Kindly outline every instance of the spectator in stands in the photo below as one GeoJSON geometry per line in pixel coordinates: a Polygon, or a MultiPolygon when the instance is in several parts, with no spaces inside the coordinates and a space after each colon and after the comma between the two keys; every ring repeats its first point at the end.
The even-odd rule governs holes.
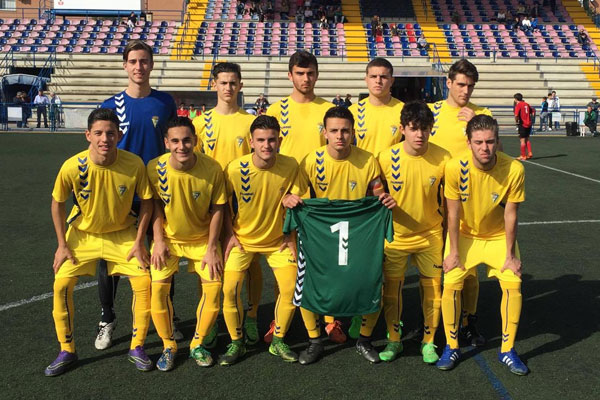
{"type": "Polygon", "coordinates": [[[289,20],[289,12],[290,8],[289,4],[289,0],[283,0],[281,1],[280,12],[280,18],[283,20],[289,20]]]}
{"type": "Polygon", "coordinates": [[[530,10],[530,16],[533,18],[538,18],[540,14],[539,13],[539,2],[537,1],[536,0],[530,10]]]}
{"type": "Polygon", "coordinates": [[[265,113],[269,105],[269,101],[265,98],[263,93],[261,93],[255,103],[255,107],[257,112],[257,115],[261,115],[265,113]]]}
{"type": "Polygon", "coordinates": [[[514,32],[518,31],[518,30],[520,26],[520,19],[517,15],[512,22],[512,29],[514,32]]]}
{"type": "Polygon", "coordinates": [[[245,1],[238,1],[237,5],[236,6],[236,11],[237,17],[243,17],[244,14],[245,16],[245,8],[246,6],[245,1]]]}
{"type": "Polygon", "coordinates": [[[50,96],[49,101],[50,101],[49,110],[49,116],[52,130],[54,130],[61,125],[61,119],[62,105],[61,107],[62,102],[59,96],[54,93],[56,92],[50,92],[50,96]]]}
{"type": "Polygon", "coordinates": [[[274,10],[274,6],[272,0],[268,0],[270,1],[267,1],[266,7],[264,10],[264,17],[268,20],[274,20],[275,13],[274,10]]]}
{"type": "Polygon", "coordinates": [[[531,30],[534,31],[534,32],[539,30],[538,18],[533,18],[531,21],[531,30]]]}
{"type": "Polygon", "coordinates": [[[332,101],[333,104],[337,107],[343,106],[344,104],[344,100],[342,99],[340,94],[337,94],[335,98],[332,101]]]}
{"type": "Polygon", "coordinates": [[[589,43],[589,38],[587,34],[583,28],[582,28],[578,31],[577,35],[577,39],[578,43],[582,46],[590,44],[589,43]]]}
{"type": "Polygon", "coordinates": [[[346,18],[343,13],[342,11],[342,7],[340,6],[339,6],[335,9],[334,14],[334,23],[342,23],[342,24],[346,22],[346,18]]]}
{"type": "Polygon", "coordinates": [[[373,30],[376,43],[383,43],[384,39],[383,38],[383,26],[380,22],[376,27],[372,28],[373,30]]]}
{"type": "Polygon", "coordinates": [[[452,22],[457,25],[460,25],[462,21],[461,18],[460,14],[456,10],[452,12],[451,20],[452,22]]]}
{"type": "Polygon", "coordinates": [[[594,111],[598,111],[600,107],[600,103],[598,102],[596,97],[592,97],[591,101],[586,105],[592,107],[594,111]]]}
{"type": "Polygon", "coordinates": [[[303,23],[305,19],[304,18],[304,11],[303,7],[300,7],[296,9],[295,22],[298,23],[303,23]]]}
{"type": "Polygon", "coordinates": [[[312,9],[309,7],[305,7],[304,12],[304,18],[305,22],[313,23],[313,17],[314,15],[312,9]]]}
{"type": "Polygon", "coordinates": [[[189,119],[189,111],[190,110],[186,109],[185,104],[184,102],[181,102],[178,109],[177,110],[177,116],[182,117],[188,117],[189,119]]]}
{"type": "Polygon", "coordinates": [[[198,117],[198,110],[196,109],[195,108],[194,104],[192,103],[189,108],[189,114],[188,118],[191,120],[193,120],[197,115],[198,117]]]}
{"type": "Polygon", "coordinates": [[[200,113],[200,115],[202,115],[206,113],[206,104],[203,103],[201,106],[200,113]]]}
{"type": "Polygon", "coordinates": [[[504,23],[506,20],[506,11],[504,10],[499,10],[497,13],[496,17],[496,21],[499,23],[504,23]]]}
{"type": "Polygon", "coordinates": [[[520,27],[524,32],[528,32],[532,30],[531,22],[528,17],[528,16],[525,15],[521,21],[520,27]]]}
{"type": "Polygon", "coordinates": [[[347,109],[348,108],[352,105],[351,97],[352,98],[351,94],[347,94],[345,99],[344,100],[344,105],[347,109]]]}
{"type": "Polygon", "coordinates": [[[43,116],[44,122],[44,127],[48,129],[47,110],[47,106],[49,105],[49,101],[48,97],[44,93],[44,91],[40,89],[37,95],[34,100],[34,104],[37,108],[37,128],[40,128],[41,116],[43,116]]]}
{"type": "Polygon", "coordinates": [[[28,102],[27,101],[25,92],[19,90],[13,100],[13,103],[18,106],[20,106],[22,111],[21,113],[22,117],[21,121],[17,121],[17,128],[27,128],[27,120],[29,112],[28,102]]]}
{"type": "Polygon", "coordinates": [[[526,9],[524,4],[521,2],[517,9],[517,14],[519,17],[523,17],[527,15],[526,9]]]}
{"type": "MultiPolygon", "coordinates": [[[[550,112],[556,113],[560,113],[560,100],[556,93],[556,91],[552,91],[552,101],[549,101],[549,108],[550,112]]],[[[554,121],[554,128],[556,129],[560,129],[560,119],[554,121]]]]}
{"type": "Polygon", "coordinates": [[[380,26],[380,18],[378,15],[374,15],[371,20],[371,25],[372,35],[375,36],[375,29],[379,24],[380,26]]]}
{"type": "Polygon", "coordinates": [[[542,101],[540,108],[540,121],[539,130],[540,132],[545,131],[547,126],[548,126],[548,114],[549,116],[548,108],[548,104],[547,97],[543,96],[542,101]]]}
{"type": "Polygon", "coordinates": [[[134,29],[137,23],[137,17],[135,13],[135,12],[132,11],[127,20],[127,22],[126,22],[129,28],[134,29]]]}
{"type": "Polygon", "coordinates": [[[320,18],[319,23],[319,28],[322,29],[328,29],[329,25],[326,15],[323,13],[320,18]]]}
{"type": "Polygon", "coordinates": [[[595,136],[597,135],[597,120],[598,112],[589,104],[588,103],[587,109],[586,113],[585,111],[584,123],[590,130],[591,134],[595,136]]]}
{"type": "Polygon", "coordinates": [[[430,46],[425,37],[424,34],[421,34],[417,41],[417,48],[420,50],[424,50],[429,51],[429,48],[430,46]]]}

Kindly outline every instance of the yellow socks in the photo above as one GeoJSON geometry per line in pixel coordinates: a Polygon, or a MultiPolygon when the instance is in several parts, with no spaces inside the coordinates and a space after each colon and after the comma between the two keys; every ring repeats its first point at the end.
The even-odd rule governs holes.
{"type": "Polygon", "coordinates": [[[360,336],[370,337],[379,317],[380,313],[381,313],[381,309],[380,309],[374,313],[362,316],[362,324],[360,330],[360,336]]]}
{"type": "Polygon", "coordinates": [[[74,287],[78,279],[78,277],[56,278],[54,282],[53,307],[53,317],[58,340],[62,351],[75,352],[75,343],[73,339],[73,322],[74,310],[73,293],[74,287]]]}
{"type": "Polygon", "coordinates": [[[422,307],[424,319],[424,328],[423,343],[433,343],[435,334],[438,327],[440,317],[441,305],[441,278],[430,278],[421,276],[420,281],[423,295],[422,296],[422,307]]]}
{"type": "Polygon", "coordinates": [[[460,315],[461,315],[461,291],[463,288],[463,282],[457,283],[445,283],[443,291],[441,305],[445,332],[447,344],[454,349],[459,348],[458,339],[460,315]]]}
{"type": "Polygon", "coordinates": [[[203,295],[198,305],[196,316],[197,318],[197,322],[194,336],[190,344],[190,349],[193,349],[202,343],[217,319],[220,308],[220,294],[222,287],[222,283],[217,281],[215,282],[207,282],[203,283],[203,295]]]}
{"type": "Polygon", "coordinates": [[[383,309],[389,335],[389,341],[398,342],[400,341],[400,325],[402,310],[402,292],[403,280],[399,278],[385,277],[383,289],[383,309]]]}
{"type": "Polygon", "coordinates": [[[274,312],[275,320],[275,325],[274,336],[282,338],[284,337],[292,321],[295,310],[295,306],[293,304],[293,299],[297,270],[297,266],[290,266],[286,267],[273,268],[273,272],[275,276],[280,292],[276,303],[274,312]]]}
{"type": "Polygon", "coordinates": [[[138,346],[143,346],[149,326],[151,314],[151,279],[149,275],[144,276],[130,276],[129,279],[133,293],[132,307],[133,321],[132,339],[130,347],[132,349],[138,346]]]}
{"type": "Polygon", "coordinates": [[[521,284],[520,282],[514,282],[500,281],[500,285],[502,290],[501,311],[502,323],[502,337],[501,352],[506,352],[513,348],[518,327],[522,305],[521,284]]]}
{"type": "Polygon", "coordinates": [[[468,315],[475,315],[477,310],[477,306],[479,291],[479,281],[477,275],[468,275],[464,280],[462,295],[462,326],[468,326],[468,315]]]}
{"type": "Polygon", "coordinates": [[[335,317],[333,316],[324,316],[323,318],[325,323],[327,324],[334,323],[335,321],[335,317]]]}
{"type": "Polygon", "coordinates": [[[173,319],[173,309],[170,294],[171,283],[166,283],[152,282],[151,311],[152,319],[159,337],[163,340],[163,345],[165,349],[170,347],[173,351],[177,351],[177,345],[173,337],[172,321],[173,319]]]}
{"type": "Polygon", "coordinates": [[[245,272],[231,271],[224,271],[223,290],[224,295],[223,312],[225,321],[232,340],[238,340],[242,339],[243,305],[242,307],[241,292],[243,283],[245,276],[245,272]]]}
{"type": "Polygon", "coordinates": [[[247,286],[248,304],[247,316],[254,319],[257,318],[258,307],[260,303],[262,292],[263,283],[262,270],[259,260],[259,256],[257,254],[249,265],[248,272],[247,286]]]}
{"type": "Polygon", "coordinates": [[[304,324],[307,330],[310,339],[315,339],[320,337],[321,331],[318,322],[318,315],[313,312],[301,307],[300,309],[304,324]]]}

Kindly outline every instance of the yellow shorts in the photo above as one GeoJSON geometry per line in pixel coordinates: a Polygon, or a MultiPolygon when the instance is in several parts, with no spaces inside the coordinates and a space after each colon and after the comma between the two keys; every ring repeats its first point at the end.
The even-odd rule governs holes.
{"type": "Polygon", "coordinates": [[[242,272],[248,269],[253,258],[258,254],[264,255],[268,264],[272,268],[277,268],[291,266],[297,266],[296,261],[291,252],[288,248],[281,252],[279,250],[263,252],[240,251],[238,247],[234,247],[230,253],[225,266],[225,271],[233,271],[242,272]]]}
{"type": "Polygon", "coordinates": [[[123,230],[106,233],[89,233],[70,226],[66,233],[67,245],[78,262],[75,266],[67,259],[56,273],[55,278],[75,277],[85,275],[95,276],[97,262],[101,259],[107,261],[109,275],[143,276],[148,274],[147,270],[140,265],[135,257],[127,262],[127,256],[134,244],[136,236],[136,228],[131,226],[123,230]]]}
{"type": "Polygon", "coordinates": [[[440,236],[432,236],[431,245],[424,248],[407,250],[401,250],[388,247],[384,249],[385,258],[383,267],[384,275],[393,278],[404,278],[408,265],[408,259],[410,255],[413,263],[418,267],[420,275],[431,278],[436,278],[441,277],[442,271],[442,253],[443,243],[440,236]]]}
{"type": "MultiPolygon", "coordinates": [[[[186,258],[188,261],[188,272],[195,272],[200,276],[203,281],[213,281],[210,277],[210,272],[206,264],[202,270],[202,261],[207,250],[208,242],[188,243],[172,243],[169,239],[165,238],[168,247],[170,252],[170,256],[167,261],[167,266],[159,270],[155,269],[152,265],[151,270],[152,281],[160,281],[168,278],[179,271],[179,262],[180,258],[186,258]]],[[[221,253],[221,248],[219,243],[218,248],[219,255],[221,253]]],[[[153,243],[151,251],[155,248],[153,243]]]]}
{"type": "MultiPolygon", "coordinates": [[[[477,266],[481,264],[487,264],[487,277],[495,277],[499,280],[513,282],[521,282],[521,279],[508,269],[503,272],[501,270],[506,259],[506,239],[503,237],[496,239],[475,239],[459,235],[459,252],[460,260],[465,269],[456,268],[449,272],[444,274],[444,283],[457,283],[462,281],[469,275],[475,275],[477,266]]],[[[520,258],[518,243],[515,243],[515,249],[516,257],[520,258]]],[[[449,246],[445,246],[444,257],[448,256],[449,250],[449,246]]]]}

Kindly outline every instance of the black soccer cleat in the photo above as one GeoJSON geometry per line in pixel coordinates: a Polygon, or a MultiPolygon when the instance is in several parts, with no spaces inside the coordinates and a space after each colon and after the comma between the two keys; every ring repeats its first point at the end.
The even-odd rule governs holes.
{"type": "Polygon", "coordinates": [[[311,364],[317,361],[321,358],[324,351],[324,346],[319,339],[311,339],[307,348],[301,352],[300,352],[298,360],[300,364],[305,365],[311,364]]]}
{"type": "Polygon", "coordinates": [[[460,328],[459,339],[466,345],[470,345],[476,347],[480,347],[485,345],[486,341],[485,337],[479,332],[476,324],[478,317],[475,315],[467,315],[468,325],[460,328]]]}
{"type": "Polygon", "coordinates": [[[381,360],[378,353],[375,349],[372,344],[369,340],[359,340],[356,344],[356,349],[357,353],[361,355],[365,359],[371,363],[379,363],[381,360]]]}

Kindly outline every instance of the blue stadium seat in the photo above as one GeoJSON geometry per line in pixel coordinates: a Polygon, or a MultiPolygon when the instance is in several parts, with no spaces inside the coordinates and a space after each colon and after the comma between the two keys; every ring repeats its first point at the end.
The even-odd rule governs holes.
{"type": "Polygon", "coordinates": [[[535,53],[536,57],[544,57],[544,53],[541,51],[536,51],[535,53]]]}
{"type": "Polygon", "coordinates": [[[69,45],[67,47],[66,45],[65,52],[70,53],[74,52],[73,51],[73,46],[69,45]]]}
{"type": "Polygon", "coordinates": [[[108,52],[108,48],[103,46],[103,47],[100,48],[100,53],[105,54],[109,53],[108,52]]]}
{"type": "Polygon", "coordinates": [[[125,47],[122,46],[118,47],[117,52],[119,54],[123,54],[124,50],[124,48],[125,47]]]}

